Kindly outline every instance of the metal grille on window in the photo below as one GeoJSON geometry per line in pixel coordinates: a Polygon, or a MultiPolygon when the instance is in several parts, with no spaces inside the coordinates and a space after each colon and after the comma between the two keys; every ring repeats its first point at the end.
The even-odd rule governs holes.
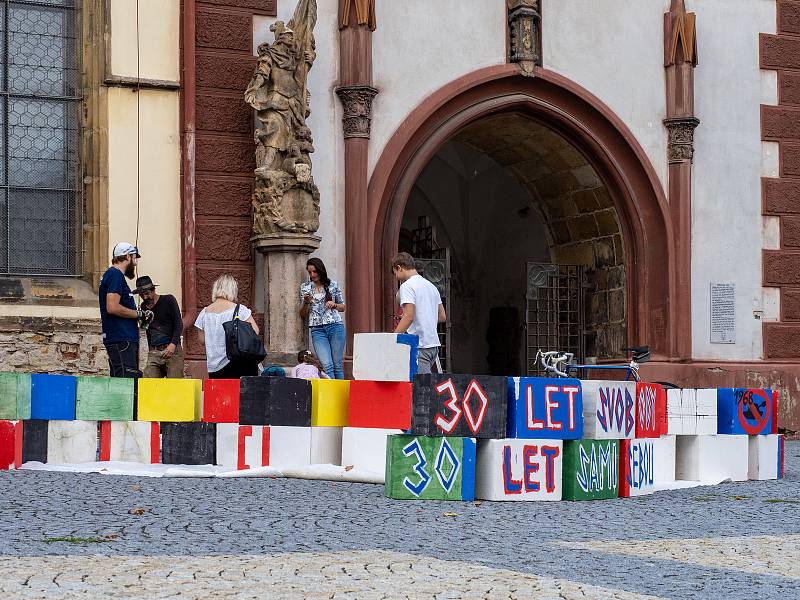
{"type": "Polygon", "coordinates": [[[582,363],[585,359],[585,317],[584,304],[585,270],[582,266],[561,265],[542,263],[527,263],[527,309],[526,313],[527,373],[531,375],[542,376],[546,375],[535,359],[538,351],[557,351],[573,353],[577,362],[582,363]]]}
{"type": "Polygon", "coordinates": [[[77,275],[80,270],[80,223],[79,124],[80,94],[77,46],[78,14],[74,0],[0,0],[0,33],[2,48],[0,107],[0,221],[0,273],[24,275],[77,275]]]}

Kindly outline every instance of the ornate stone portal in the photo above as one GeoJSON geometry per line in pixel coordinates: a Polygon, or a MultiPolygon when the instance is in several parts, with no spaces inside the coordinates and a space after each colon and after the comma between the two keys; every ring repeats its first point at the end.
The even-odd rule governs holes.
{"type": "Polygon", "coordinates": [[[246,102],[256,110],[257,127],[254,138],[256,149],[255,191],[252,198],[254,216],[252,240],[257,251],[264,255],[265,314],[265,338],[269,361],[284,364],[294,361],[298,350],[306,346],[305,329],[299,315],[298,289],[305,272],[305,263],[309,254],[319,247],[321,238],[313,234],[319,229],[320,193],[313,180],[311,155],[314,151],[312,134],[305,121],[310,114],[307,84],[308,73],[316,57],[313,31],[317,18],[317,0],[300,0],[289,24],[278,21],[270,29],[274,34],[274,43],[262,43],[258,49],[258,65],[244,96],[246,102]]]}

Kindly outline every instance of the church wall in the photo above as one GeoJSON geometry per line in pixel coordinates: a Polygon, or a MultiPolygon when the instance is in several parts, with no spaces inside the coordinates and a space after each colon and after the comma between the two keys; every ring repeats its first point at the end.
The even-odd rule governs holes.
{"type": "Polygon", "coordinates": [[[774,0],[694,0],[687,3],[687,10],[697,12],[699,63],[695,70],[695,111],[700,124],[695,131],[695,142],[692,213],[692,290],[693,356],[702,359],[763,359],[762,322],[777,319],[777,307],[762,286],[762,247],[775,237],[769,230],[770,223],[762,218],[761,195],[761,176],[773,176],[778,154],[769,144],[762,146],[760,104],[774,104],[777,99],[777,80],[759,69],[759,32],[774,32],[776,24],[776,4],[774,0]],[[732,283],[736,285],[736,344],[710,344],[710,286],[711,282],[732,283]]]}

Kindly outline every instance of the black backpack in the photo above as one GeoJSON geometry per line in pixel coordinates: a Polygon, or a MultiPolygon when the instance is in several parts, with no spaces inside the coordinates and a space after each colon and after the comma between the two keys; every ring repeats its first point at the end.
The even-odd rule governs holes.
{"type": "Polygon", "coordinates": [[[239,313],[240,304],[237,304],[231,321],[223,323],[225,334],[227,358],[232,362],[259,363],[265,358],[267,354],[263,344],[250,323],[240,320],[239,313]]]}

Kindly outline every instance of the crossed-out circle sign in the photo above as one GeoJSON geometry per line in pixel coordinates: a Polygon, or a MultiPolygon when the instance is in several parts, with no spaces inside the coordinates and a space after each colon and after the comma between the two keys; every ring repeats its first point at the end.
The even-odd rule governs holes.
{"type": "Polygon", "coordinates": [[[742,391],[741,395],[737,399],[737,405],[739,421],[745,432],[750,435],[756,435],[764,431],[770,418],[771,412],[771,399],[767,397],[766,391],[759,389],[747,389],[742,391]]]}

